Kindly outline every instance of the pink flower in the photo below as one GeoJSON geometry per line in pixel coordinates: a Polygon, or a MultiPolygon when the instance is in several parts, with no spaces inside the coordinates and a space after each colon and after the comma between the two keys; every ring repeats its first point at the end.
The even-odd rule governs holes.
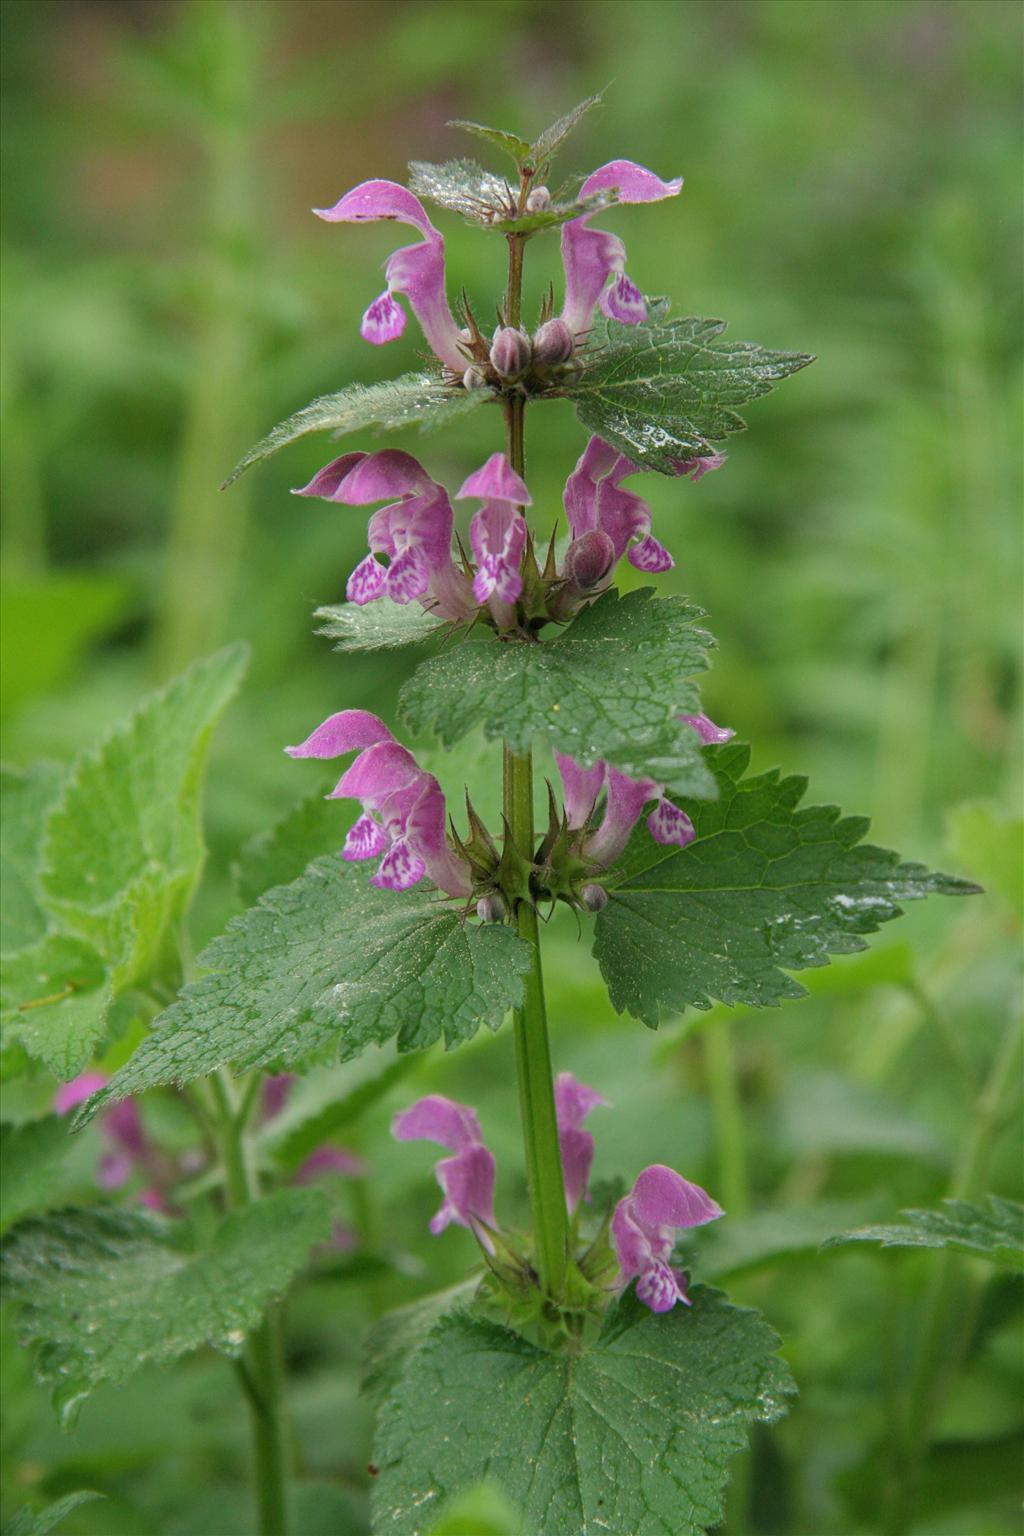
{"type": "Polygon", "coordinates": [[[674,562],[668,551],[651,533],[651,515],[649,505],[636,494],[622,488],[621,481],[628,476],[640,472],[638,466],[600,438],[592,436],[566,483],[563,502],[572,540],[566,558],[566,576],[578,579],[576,551],[583,541],[602,535],[605,541],[606,567],[592,583],[594,589],[610,580],[615,566],[625,553],[633,567],[649,573],[658,573],[673,568],[674,562]]]}
{"type": "MultiPolygon", "coordinates": [[[[589,227],[590,213],[568,222],[562,228],[561,245],[565,277],[565,301],[561,317],[574,335],[589,329],[594,305],[599,302],[604,315],[627,324],[636,324],[646,319],[646,306],[640,291],[625,274],[626,249],[619,236],[589,227]],[[609,287],[604,287],[609,277],[614,278],[609,287]]],[[[682,177],[666,183],[646,169],[628,160],[615,160],[598,169],[581,185],[580,198],[615,188],[618,202],[633,204],[661,200],[678,194],[682,186],[682,177]]]]}
{"type": "Polygon", "coordinates": [[[419,1100],[408,1109],[395,1115],[391,1133],[400,1141],[425,1139],[438,1143],[455,1154],[435,1164],[435,1175],[444,1195],[443,1204],[430,1222],[430,1231],[436,1236],[453,1222],[472,1231],[487,1251],[494,1252],[486,1229],[495,1227],[493,1202],[495,1175],[494,1156],[483,1142],[475,1110],[440,1095],[430,1095],[419,1100]]]}
{"type": "Polygon", "coordinates": [[[608,1106],[608,1101],[595,1090],[580,1082],[567,1072],[561,1072],[556,1079],[554,1086],[555,1107],[567,1205],[570,1214],[574,1212],[582,1199],[588,1198],[586,1190],[594,1152],[594,1137],[582,1128],[583,1121],[596,1106],[608,1106]]]}
{"type": "MultiPolygon", "coordinates": [[[[106,1148],[102,1154],[98,1178],[99,1186],[106,1191],[113,1191],[127,1183],[136,1169],[147,1165],[149,1149],[135,1101],[129,1098],[114,1104],[100,1116],[99,1126],[106,1148]]],[[[86,1072],[59,1087],[54,1099],[54,1111],[62,1117],[106,1086],[108,1079],[103,1073],[86,1072]]]]}
{"type": "Polygon", "coordinates": [[[371,180],[363,183],[344,195],[332,208],[312,210],[327,222],[366,222],[392,220],[413,226],[424,237],[421,243],[395,250],[386,264],[386,290],[367,308],[360,327],[363,338],[378,346],[401,336],[405,327],[405,313],[392,295],[405,294],[435,355],[446,365],[461,375],[467,362],[460,346],[460,333],[449,308],[445,288],[444,239],[432,225],[420,201],[406,188],[387,180],[371,180]]]}
{"type": "Polygon", "coordinates": [[[498,628],[508,628],[515,620],[514,606],[522,591],[521,563],[527,537],[527,525],[519,508],[532,502],[523,480],[514,472],[505,454],[495,453],[481,468],[468,477],[456,495],[456,499],[479,498],[483,504],[470,522],[470,541],[477,567],[473,583],[473,596],[479,604],[487,603],[498,628]]]}
{"type": "Polygon", "coordinates": [[[347,600],[361,605],[385,596],[402,605],[418,599],[425,609],[449,620],[460,621],[475,611],[466,578],[452,561],[453,511],[445,488],[432,480],[413,455],[390,449],[370,454],[355,452],[343,455],[320,470],[307,485],[292,493],[349,505],[364,505],[387,499],[390,503],[373,514],[368,525],[369,555],[353,570],[346,587],[347,600]],[[385,555],[389,563],[385,568],[376,556],[385,555]]]}
{"type": "Polygon", "coordinates": [[[708,1223],[725,1214],[704,1190],[665,1165],[650,1165],[639,1174],[630,1193],[617,1203],[610,1227],[619,1263],[618,1287],[624,1288],[636,1277],[636,1297],[656,1313],[670,1311],[677,1301],[690,1304],[685,1290],[686,1276],[668,1264],[674,1244],[673,1232],[708,1223]]]}
{"type": "Polygon", "coordinates": [[[448,895],[466,898],[471,892],[469,863],[454,854],[445,835],[446,813],[443,793],[435,777],[419,768],[412,754],[398,743],[380,718],[363,710],[346,710],[330,716],[302,744],[284,749],[292,758],[333,758],[357,750],[358,755],[328,798],[358,798],[364,812],[348,832],[343,851],[345,860],[360,860],[383,856],[371,883],[381,888],[404,891],[426,877],[448,895]]]}

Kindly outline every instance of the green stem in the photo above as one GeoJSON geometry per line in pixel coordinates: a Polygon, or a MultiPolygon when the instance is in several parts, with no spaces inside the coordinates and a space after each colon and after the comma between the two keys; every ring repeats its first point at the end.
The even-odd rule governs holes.
{"type": "MultiPolygon", "coordinates": [[[[565,1295],[569,1253],[569,1230],[555,1108],[537,913],[527,900],[519,900],[515,915],[520,937],[531,947],[531,967],[524,983],[524,1002],[514,1015],[515,1056],[537,1265],[542,1290],[557,1302],[565,1295]]],[[[534,848],[532,755],[511,753],[506,743],[503,767],[504,813],[512,842],[523,858],[532,859],[534,848]]],[[[512,395],[505,401],[506,448],[512,468],[522,477],[525,468],[524,441],[525,399],[512,395]]],[[[508,325],[520,324],[524,238],[510,235],[505,317],[508,325]]],[[[523,205],[529,183],[524,177],[520,198],[523,205]]]]}
{"type": "MultiPolygon", "coordinates": [[[[959,1362],[948,1343],[960,1309],[957,1296],[958,1282],[963,1266],[958,1256],[947,1250],[938,1255],[931,1273],[925,1301],[917,1360],[910,1386],[905,1424],[903,1464],[896,1488],[887,1529],[889,1536],[903,1536],[912,1526],[916,1496],[931,1429],[947,1382],[959,1362]]],[[[1015,1017],[1009,1021],[987,1079],[976,1101],[971,1130],[962,1152],[950,1188],[950,1199],[972,1200],[983,1192],[992,1148],[1001,1123],[1003,1101],[1021,1041],[1020,1023],[1015,1017]]]]}
{"type": "Polygon", "coordinates": [[[726,1211],[733,1217],[746,1215],[749,1209],[749,1195],[745,1131],[738,1087],[732,1031],[728,1021],[722,1020],[708,1026],[704,1031],[705,1065],[709,1082],[717,1160],[718,1193],[726,1211]]]}
{"type": "MultiPolygon", "coordinates": [[[[524,1005],[515,1011],[514,1024],[516,1066],[539,1279],[546,1294],[557,1301],[564,1296],[568,1262],[569,1232],[555,1108],[537,916],[533,907],[525,900],[519,902],[516,915],[519,935],[531,947],[531,968],[524,982],[524,1005]]],[[[504,787],[505,813],[514,845],[527,858],[533,851],[532,756],[511,754],[506,745],[504,757],[504,787]]]]}
{"type": "MultiPolygon", "coordinates": [[[[288,1536],[286,1493],[289,1463],[283,1406],[283,1316],[280,1308],[269,1309],[259,1327],[250,1334],[239,1372],[250,1409],[252,1441],[253,1487],[257,1513],[259,1536],[288,1536]]],[[[240,1115],[232,1081],[224,1072],[210,1078],[218,1113],[220,1139],[229,1204],[234,1209],[242,1209],[260,1197],[259,1179],[246,1133],[244,1113],[240,1115]]]]}

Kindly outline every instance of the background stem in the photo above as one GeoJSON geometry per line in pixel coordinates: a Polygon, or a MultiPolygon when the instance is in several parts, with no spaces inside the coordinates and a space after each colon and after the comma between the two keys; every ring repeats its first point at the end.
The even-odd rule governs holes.
{"type": "MultiPolygon", "coordinates": [[[[282,1398],[283,1380],[283,1308],[269,1308],[260,1326],[250,1334],[241,1364],[242,1385],[250,1408],[252,1443],[252,1472],[259,1536],[288,1536],[287,1495],[288,1458],[282,1398]]],[[[210,1078],[218,1111],[220,1140],[230,1208],[241,1209],[260,1198],[259,1176],[250,1154],[244,1114],[240,1114],[232,1080],[222,1071],[210,1078]]]]}

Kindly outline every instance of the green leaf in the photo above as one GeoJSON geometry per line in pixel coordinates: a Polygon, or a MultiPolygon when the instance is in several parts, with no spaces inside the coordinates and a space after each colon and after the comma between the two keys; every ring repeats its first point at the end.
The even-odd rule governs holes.
{"type": "Polygon", "coordinates": [[[391,1310],[374,1323],[366,1337],[360,1387],[377,1411],[399,1385],[409,1360],[440,1321],[460,1305],[470,1300],[478,1285],[478,1279],[468,1279],[438,1292],[430,1293],[402,1307],[391,1310]]]}
{"type": "Polygon", "coordinates": [[[726,322],[696,318],[633,325],[597,318],[593,324],[581,371],[562,392],[572,397],[582,424],[644,467],[674,475],[676,461],[714,452],[712,444],[746,427],[735,408],[768,393],[776,382],[813,362],[810,355],[769,350],[748,342],[719,343],[726,322]]]}
{"type": "Polygon", "coordinates": [[[471,923],[432,893],[383,891],[371,886],[366,869],[345,864],[332,855],[315,861],[295,882],[266,893],[255,908],[233,920],[199,957],[199,965],[212,972],[186,989],[103,1092],[91,1099],[85,1119],[107,1102],[161,1084],[186,1082],[231,1062],[239,1070],[288,1063],[327,1052],[341,1061],[397,1036],[399,1051],[420,1050],[443,1037],[449,1048],[472,1037],[482,1023],[495,1030],[522,997],[522,977],[529,968],[529,950],[508,927],[471,923]]]}
{"type": "Polygon", "coordinates": [[[717,801],[686,804],[698,836],[686,849],[669,851],[647,839],[635,839],[626,853],[621,874],[616,866],[604,880],[611,898],[597,919],[595,951],[614,1006],[657,1028],[660,1009],[709,1008],[713,999],[732,1005],[774,1006],[805,991],[787,972],[828,964],[829,956],[865,949],[864,936],[900,914],[899,902],[937,894],[965,894],[978,891],[971,883],[900,862],[897,854],[861,843],[869,823],[863,818],[842,818],[836,806],[798,807],[807,786],[804,777],[781,777],[777,770],[743,780],[750,749],[732,744],[708,750],[708,761],[720,787],[717,801]]]}
{"type": "Polygon", "coordinates": [[[697,795],[716,791],[695,732],[676,721],[678,713],[697,713],[700,706],[694,675],[705,670],[711,637],[695,623],[703,613],[681,596],[655,597],[649,588],[621,596],[613,589],[584,611],[553,640],[537,643],[470,640],[422,663],[400,694],[400,712],[414,733],[434,729],[448,746],[479,724],[488,738],[505,737],[514,752],[525,752],[539,735],[586,766],[602,758],[635,777],[651,776],[678,792],[697,795]]]}
{"type": "Polygon", "coordinates": [[[48,925],[38,886],[38,872],[42,832],[46,817],[58,794],[63,772],[59,765],[40,763],[24,771],[4,766],[0,770],[0,791],[3,807],[2,832],[0,836],[0,882],[4,898],[0,906],[0,951],[6,953],[28,946],[42,937],[48,925]]]}
{"type": "Polygon", "coordinates": [[[32,1351],[37,1379],[49,1388],[62,1422],[69,1423],[82,1401],[102,1383],[123,1381],[145,1364],[163,1365],[207,1343],[230,1356],[239,1354],[247,1332],[258,1324],[269,1301],[283,1294],[295,1274],[305,1266],[310,1247],[328,1236],[329,1205],[322,1189],[282,1190],[226,1218],[209,1247],[196,1252],[184,1251],[174,1227],[143,1212],[106,1207],[64,1211],[20,1224],[5,1240],[0,1251],[6,1295],[18,1307],[14,1325],[22,1343],[32,1351]]]}
{"type": "Polygon", "coordinates": [[[983,1203],[951,1199],[944,1201],[941,1210],[908,1210],[901,1213],[907,1218],[904,1224],[876,1224],[862,1227],[833,1236],[822,1244],[825,1249],[855,1243],[879,1243],[883,1247],[949,1249],[1020,1270],[1024,1268],[1024,1207],[1021,1203],[989,1194],[983,1203]]]}
{"type": "Polygon", "coordinates": [[[423,642],[450,631],[450,626],[429,614],[417,604],[401,605],[385,600],[362,605],[350,603],[316,609],[315,617],[325,621],[317,632],[335,640],[335,650],[346,652],[390,649],[423,642]]]}
{"type": "Polygon", "coordinates": [[[467,120],[457,119],[448,121],[447,127],[460,129],[486,141],[511,156],[515,163],[520,166],[531,157],[531,145],[520,137],[504,130],[493,128],[467,120]]]}
{"type": "Polygon", "coordinates": [[[48,1202],[69,1143],[67,1123],[54,1115],[19,1125],[0,1124],[0,1163],[4,1176],[0,1183],[0,1232],[4,1232],[25,1215],[44,1209],[48,1202]]]}
{"type": "Polygon", "coordinates": [[[327,800],[325,788],[306,796],[268,828],[252,837],[244,844],[234,871],[236,888],[245,906],[254,906],[265,892],[276,886],[287,884],[299,877],[313,859],[339,850],[344,839],[343,822],[337,801],[327,800]]]}
{"type": "Polygon", "coordinates": [[[631,1536],[698,1536],[720,1519],[729,1459],[745,1447],[750,1424],[779,1419],[794,1388],[787,1367],[774,1354],[779,1339],[756,1313],[732,1307],[718,1292],[696,1287],[692,1307],[655,1317],[629,1294],[613,1307],[597,1341],[574,1352],[553,1353],[496,1324],[460,1312],[445,1317],[411,1360],[403,1380],[382,1409],[374,1455],[381,1472],[374,1488],[375,1523],[397,1536],[421,1536],[453,1497],[489,1477],[520,1507],[531,1536],[629,1532],[631,1536]]]}
{"type": "Polygon", "coordinates": [[[459,158],[440,164],[418,161],[409,162],[409,188],[419,198],[428,200],[478,225],[490,226],[494,221],[493,210],[506,208],[516,195],[505,177],[486,170],[472,159],[459,158]]]}
{"type": "Polygon", "coordinates": [[[66,1495],[39,1512],[34,1512],[26,1506],[19,1510],[10,1521],[3,1525],[2,1536],[49,1536],[66,1516],[85,1503],[104,1498],[104,1494],[91,1490],[79,1490],[66,1495]]]}
{"type": "Polygon", "coordinates": [[[366,386],[355,384],[330,395],[321,396],[277,425],[245,454],[222,485],[225,490],[250,466],[267,458],[298,438],[319,431],[330,431],[335,438],[370,426],[389,431],[419,423],[423,431],[431,430],[469,412],[493,396],[488,389],[467,390],[446,385],[439,374],[420,372],[366,386]]]}
{"type": "Polygon", "coordinates": [[[517,233],[532,234],[548,228],[558,227],[568,221],[613,205],[617,200],[617,195],[613,188],[599,191],[584,197],[556,203],[544,209],[493,219],[493,227],[504,233],[517,233]]]}
{"type": "Polygon", "coordinates": [[[16,1039],[32,1057],[44,1063],[54,1075],[65,1081],[73,1077],[87,1064],[104,1032],[106,1017],[113,995],[106,964],[91,944],[69,935],[51,933],[30,947],[0,960],[0,1015],[5,1043],[16,1039]]]}
{"type": "Polygon", "coordinates": [[[99,748],[79,759],[47,824],[41,885],[47,904],[63,924],[88,941],[116,967],[115,986],[125,986],[170,964],[167,953],[176,943],[173,932],[191,898],[205,855],[200,820],[200,798],[207,748],[216,723],[242,680],[248,648],[233,645],[188,670],[164,689],[147,697],[127,723],[113,732],[99,748]]]}
{"type": "Polygon", "coordinates": [[[539,169],[554,156],[564,142],[577,128],[585,115],[602,103],[603,93],[598,93],[583,100],[540,134],[533,144],[531,150],[532,163],[539,169]]]}

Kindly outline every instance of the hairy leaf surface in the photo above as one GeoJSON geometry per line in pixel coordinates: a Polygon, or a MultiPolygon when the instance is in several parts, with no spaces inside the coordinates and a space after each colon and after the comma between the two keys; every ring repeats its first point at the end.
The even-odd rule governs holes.
{"type": "Polygon", "coordinates": [[[105,960],[91,944],[74,936],[51,932],[34,944],[0,960],[0,1014],[5,1042],[15,1041],[63,1081],[73,1077],[87,1064],[104,1032],[107,1014],[113,995],[105,960]]]}
{"type": "Polygon", "coordinates": [[[239,1070],[292,1063],[312,1055],[330,1055],[343,1060],[397,1036],[399,1051],[424,1048],[442,1037],[449,1048],[465,1041],[484,1023],[495,1030],[522,997],[522,976],[529,967],[529,948],[507,927],[464,922],[463,912],[424,890],[398,893],[372,887],[365,867],[346,865],[335,855],[315,860],[298,880],[264,894],[258,905],[237,919],[198,958],[210,973],[184,990],[178,1001],[157,1020],[152,1032],[102,1093],[91,1100],[85,1119],[105,1103],[159,1084],[184,1083],[229,1063],[239,1070]]]}
{"type": "Polygon", "coordinates": [[[367,427],[390,431],[419,423],[422,431],[431,430],[470,411],[493,397],[488,389],[467,390],[448,386],[438,374],[421,372],[369,385],[353,384],[333,394],[321,396],[277,425],[245,454],[222,485],[226,489],[250,466],[267,458],[295,440],[313,432],[328,431],[336,438],[367,427]]]}
{"type": "Polygon", "coordinates": [[[805,992],[788,972],[827,964],[830,956],[864,949],[864,936],[900,914],[899,902],[937,894],[966,894],[978,890],[970,882],[900,862],[898,854],[861,843],[869,823],[863,818],[842,818],[836,806],[799,806],[807,785],[804,777],[781,777],[777,770],[744,780],[750,749],[732,744],[709,750],[708,759],[718,783],[719,799],[687,805],[698,839],[682,850],[667,850],[647,838],[634,836],[621,861],[604,880],[611,898],[597,919],[594,949],[614,1005],[656,1028],[661,1009],[708,1008],[713,1001],[771,1007],[805,992]]]}
{"type": "Polygon", "coordinates": [[[1024,1207],[1021,1203],[989,1194],[982,1203],[947,1199],[938,1210],[906,1210],[904,1223],[884,1223],[865,1226],[830,1237],[822,1246],[829,1248],[855,1243],[877,1243],[885,1247],[947,1249],[981,1258],[1016,1269],[1024,1269],[1024,1207]]]}
{"type": "Polygon", "coordinates": [[[770,350],[749,342],[719,342],[726,322],[692,317],[630,326],[599,318],[594,321],[580,374],[562,391],[574,400],[580,420],[587,429],[613,444],[637,464],[673,475],[678,461],[714,452],[714,444],[746,427],[736,408],[769,392],[778,381],[808,365],[814,358],[805,354],[770,350]]]}
{"type": "Polygon", "coordinates": [[[315,617],[324,621],[318,632],[334,640],[336,651],[369,651],[395,648],[422,642],[449,631],[450,626],[428,613],[417,604],[399,605],[385,598],[363,605],[347,603],[316,609],[315,617]]]}
{"type": "Polygon", "coordinates": [[[636,777],[650,776],[681,793],[696,795],[716,792],[695,732],[675,719],[679,713],[697,713],[700,706],[695,675],[706,669],[711,636],[696,623],[704,614],[681,596],[655,597],[649,588],[620,596],[615,589],[606,593],[554,639],[537,643],[470,640],[422,663],[400,694],[400,712],[413,732],[435,730],[448,746],[479,724],[487,737],[505,737],[516,752],[526,752],[537,736],[587,766],[602,758],[636,777]]]}
{"type": "Polygon", "coordinates": [[[96,1386],[124,1380],[145,1364],[164,1364],[207,1343],[229,1355],[238,1355],[247,1332],[258,1323],[269,1300],[282,1294],[295,1274],[305,1265],[310,1247],[329,1234],[329,1206],[323,1190],[304,1188],[278,1192],[226,1218],[209,1247],[196,1252],[184,1251],[172,1226],[141,1211],[104,1207],[62,1211],[18,1225],[3,1242],[2,1263],[5,1292],[17,1308],[15,1326],[22,1343],[32,1350],[37,1378],[51,1390],[55,1408],[66,1423],[96,1386]]]}
{"type": "Polygon", "coordinates": [[[613,1307],[597,1340],[577,1353],[547,1351],[504,1327],[457,1312],[444,1318],[409,1363],[403,1379],[381,1411],[375,1455],[381,1473],[374,1487],[375,1521],[397,1536],[423,1536],[449,1500],[487,1476],[501,1486],[522,1513],[531,1536],[596,1536],[627,1531],[633,1536],[698,1536],[720,1519],[729,1459],[745,1447],[750,1424],[780,1418],[793,1387],[787,1367],[774,1354],[779,1339],[756,1313],[730,1306],[718,1292],[697,1286],[692,1307],[655,1317],[629,1294],[613,1307]]]}
{"type": "Polygon", "coordinates": [[[48,922],[38,884],[41,839],[46,817],[57,797],[64,770],[55,764],[39,763],[26,770],[0,767],[0,791],[3,807],[2,832],[0,836],[0,887],[4,896],[0,908],[0,951],[7,953],[31,945],[44,935],[48,922]]]}

